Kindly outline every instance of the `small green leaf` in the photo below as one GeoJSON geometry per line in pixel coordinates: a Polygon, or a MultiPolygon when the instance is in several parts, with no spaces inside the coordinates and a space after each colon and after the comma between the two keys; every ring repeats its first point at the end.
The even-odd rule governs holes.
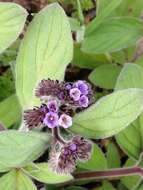
{"type": "Polygon", "coordinates": [[[102,88],[109,89],[113,89],[116,83],[117,78],[121,70],[122,69],[118,66],[114,64],[104,64],[106,65],[102,65],[98,67],[90,73],[89,78],[89,79],[93,84],[102,88]]]}
{"type": "Polygon", "coordinates": [[[102,64],[104,64],[108,62],[109,62],[106,57],[105,55],[95,55],[83,52],[82,50],[81,52],[81,44],[79,43],[75,43],[74,46],[74,55],[72,63],[77,66],[81,68],[85,68],[92,69],[102,64]]]}
{"type": "Polygon", "coordinates": [[[70,25],[68,19],[65,14],[62,8],[56,3],[55,3],[46,7],[37,14],[29,26],[27,32],[23,41],[21,45],[17,60],[16,69],[16,86],[17,94],[21,104],[24,108],[32,106],[34,103],[34,97],[35,99],[34,92],[35,88],[40,80],[44,78],[59,79],[63,79],[66,66],[68,65],[72,58],[73,44],[71,34],[70,25]]]}
{"type": "Polygon", "coordinates": [[[30,165],[25,168],[24,169],[28,175],[29,175],[35,179],[41,182],[49,184],[56,184],[61,183],[72,180],[74,178],[69,174],[58,174],[54,172],[49,168],[48,163],[34,164],[34,163],[30,165]]]}
{"type": "Polygon", "coordinates": [[[109,143],[107,149],[107,159],[108,167],[111,168],[119,168],[120,166],[120,156],[117,148],[114,143],[109,143]]]}
{"type": "Polygon", "coordinates": [[[100,148],[95,144],[94,143],[92,155],[90,160],[84,163],[79,163],[78,166],[85,169],[90,170],[94,170],[107,169],[107,161],[104,154],[100,148]]]}
{"type": "Polygon", "coordinates": [[[26,176],[23,172],[19,170],[19,171],[14,170],[6,174],[0,178],[0,190],[37,190],[36,186],[34,184],[29,177],[26,176]]]}
{"type": "Polygon", "coordinates": [[[20,106],[17,98],[16,95],[11,95],[10,97],[1,102],[0,103],[0,122],[2,122],[6,127],[10,127],[11,125],[15,123],[19,120],[20,120],[21,116],[21,108],[20,106]]]}
{"type": "Polygon", "coordinates": [[[111,14],[113,10],[114,10],[119,6],[122,1],[123,0],[112,0],[103,10],[99,15],[98,13],[98,16],[91,22],[87,25],[86,34],[84,35],[88,36],[94,33],[95,29],[98,28],[101,23],[105,20],[107,16],[111,14]]]}
{"type": "Polygon", "coordinates": [[[94,31],[92,35],[85,37],[85,38],[82,44],[82,50],[85,52],[90,53],[94,53],[99,54],[109,52],[115,52],[128,47],[135,45],[137,41],[138,40],[142,37],[142,33],[143,29],[142,22],[138,19],[130,17],[127,18],[121,17],[117,18],[110,18],[105,21],[95,30],[94,31]]]}
{"type": "Polygon", "coordinates": [[[125,89],[127,90],[123,90],[115,92],[102,98],[89,108],[86,110],[78,114],[74,117],[73,124],[74,124],[72,128],[71,129],[73,132],[88,136],[88,137],[97,138],[103,138],[108,137],[114,135],[118,133],[124,129],[138,117],[141,113],[143,109],[143,90],[139,89],[125,89]]]}
{"type": "Polygon", "coordinates": [[[116,190],[111,183],[107,181],[103,181],[103,190],[116,190]]]}
{"type": "Polygon", "coordinates": [[[6,131],[0,132],[0,172],[6,171],[11,168],[15,168],[19,167],[24,166],[32,161],[33,161],[39,157],[45,150],[47,147],[50,140],[50,137],[47,135],[43,133],[31,132],[22,132],[13,130],[10,130],[6,131]]]}
{"type": "Polygon", "coordinates": [[[0,37],[0,53],[1,53],[13,43],[18,37],[20,33],[21,33],[24,26],[24,24],[26,20],[27,14],[26,10],[17,4],[13,3],[4,3],[0,2],[0,37]]]}
{"type": "MultiPolygon", "coordinates": [[[[130,176],[122,177],[121,180],[122,184],[124,184],[129,190],[134,189],[135,189],[135,188],[139,183],[141,181],[141,177],[136,175],[134,176],[130,176]]],[[[124,166],[125,167],[130,167],[135,165],[136,163],[134,160],[130,159],[128,159],[124,166]]]]}

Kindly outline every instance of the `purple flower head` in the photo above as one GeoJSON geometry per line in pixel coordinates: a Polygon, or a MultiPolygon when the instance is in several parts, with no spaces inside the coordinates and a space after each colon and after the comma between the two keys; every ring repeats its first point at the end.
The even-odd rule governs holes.
{"type": "Polygon", "coordinates": [[[40,98],[48,96],[58,97],[59,93],[64,89],[64,82],[60,82],[57,80],[52,80],[48,79],[48,80],[43,79],[39,84],[37,88],[35,93],[37,97],[41,97],[40,98]]]}
{"type": "Polygon", "coordinates": [[[92,150],[92,143],[88,140],[80,136],[75,136],[74,138],[73,136],[72,143],[76,145],[76,154],[78,158],[78,160],[84,162],[90,159],[92,150]]]}
{"type": "Polygon", "coordinates": [[[48,163],[49,163],[50,168],[55,172],[59,173],[60,174],[64,174],[62,173],[66,174],[71,173],[75,170],[76,161],[76,157],[75,159],[74,156],[71,151],[67,148],[62,148],[61,151],[57,152],[56,151],[52,151],[50,155],[50,159],[48,163]]]}
{"type": "Polygon", "coordinates": [[[62,126],[63,128],[67,128],[71,126],[72,124],[72,119],[69,115],[65,114],[62,114],[59,119],[59,126],[62,126]]]}
{"type": "Polygon", "coordinates": [[[70,91],[70,97],[73,98],[74,101],[78,101],[80,98],[81,93],[79,89],[77,88],[72,88],[70,91]]]}
{"type": "Polygon", "coordinates": [[[48,112],[50,113],[47,113],[43,121],[43,125],[44,124],[50,128],[53,128],[58,126],[58,118],[59,120],[58,114],[53,112],[48,112]]]}
{"type": "Polygon", "coordinates": [[[51,168],[58,173],[71,173],[74,171],[76,164],[77,161],[86,161],[90,158],[92,147],[92,143],[84,138],[79,136],[75,136],[71,141],[67,143],[57,152],[52,151],[49,162],[51,168]]]}
{"type": "Polygon", "coordinates": [[[80,106],[85,108],[88,107],[89,103],[89,100],[87,96],[86,95],[82,95],[79,100],[79,104],[80,106]]]}
{"type": "Polygon", "coordinates": [[[41,124],[42,124],[43,119],[45,116],[47,109],[46,110],[46,105],[42,105],[39,109],[39,107],[35,107],[34,109],[25,110],[23,116],[25,124],[27,125],[29,129],[36,127],[41,124]]]}
{"type": "Polygon", "coordinates": [[[78,80],[80,81],[78,81],[73,85],[80,90],[81,94],[87,95],[88,93],[88,88],[89,88],[85,81],[78,80]]]}
{"type": "Polygon", "coordinates": [[[47,105],[47,106],[49,110],[49,111],[53,112],[57,112],[58,110],[58,104],[56,100],[50,100],[47,105]]]}

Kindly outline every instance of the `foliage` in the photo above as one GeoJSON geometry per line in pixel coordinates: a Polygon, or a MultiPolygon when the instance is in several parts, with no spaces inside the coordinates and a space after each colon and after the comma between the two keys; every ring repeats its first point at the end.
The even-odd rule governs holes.
{"type": "MultiPolygon", "coordinates": [[[[141,190],[143,186],[141,177],[137,171],[132,177],[119,175],[115,182],[110,182],[104,172],[116,171],[116,168],[124,169],[127,167],[143,170],[142,158],[143,144],[143,76],[142,59],[143,51],[142,36],[143,26],[141,17],[143,12],[143,1],[125,0],[96,0],[96,7],[94,2],[89,0],[69,1],[62,0],[60,1],[48,1],[49,5],[45,6],[42,10],[30,17],[25,9],[19,5],[14,3],[0,3],[0,94],[0,124],[12,129],[0,131],[0,190],[40,190],[39,185],[45,190],[47,189],[84,190],[88,189],[99,190],[141,190]],[[74,110],[73,119],[73,123],[70,130],[61,129],[61,133],[64,138],[68,140],[74,134],[81,135],[90,139],[92,146],[92,154],[90,158],[87,162],[77,162],[77,167],[75,173],[57,173],[53,171],[47,161],[51,156],[50,152],[56,141],[51,135],[51,129],[40,126],[29,131],[25,125],[23,117],[23,112],[27,109],[32,109],[33,106],[37,106],[33,110],[37,109],[40,104],[39,100],[35,95],[35,89],[42,79],[51,79],[61,81],[57,84],[62,84],[62,81],[88,80],[91,82],[93,91],[92,98],[88,108],[74,110]],[[85,179],[83,176],[82,181],[77,181],[76,175],[99,170],[107,179],[100,182],[94,181],[98,176],[85,179]],[[52,2],[60,2],[62,6],[60,4],[52,2]],[[72,5],[72,9],[68,8],[72,5]]],[[[58,159],[54,154],[54,161],[58,159]]],[[[70,108],[70,103],[65,106],[70,108]]],[[[59,146],[54,149],[58,150],[59,146]]]]}

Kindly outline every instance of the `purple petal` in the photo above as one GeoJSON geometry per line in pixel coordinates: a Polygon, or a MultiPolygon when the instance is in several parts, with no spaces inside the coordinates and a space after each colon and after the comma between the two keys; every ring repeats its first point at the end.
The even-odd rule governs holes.
{"type": "Polygon", "coordinates": [[[53,112],[48,112],[50,113],[47,113],[43,121],[44,124],[50,128],[53,128],[58,126],[58,118],[59,120],[58,114],[53,112]]]}
{"type": "Polygon", "coordinates": [[[59,126],[62,126],[63,128],[67,128],[71,126],[72,126],[72,119],[69,115],[65,114],[62,114],[60,117],[58,123],[59,121],[59,126]]]}
{"type": "Polygon", "coordinates": [[[79,89],[77,88],[72,88],[70,91],[70,97],[73,98],[74,101],[78,101],[80,98],[81,93],[79,89]]]}
{"type": "Polygon", "coordinates": [[[89,100],[87,96],[83,95],[82,95],[79,100],[79,105],[82,107],[86,107],[84,108],[88,107],[89,103],[89,100]]]}
{"type": "Polygon", "coordinates": [[[87,86],[86,82],[80,80],[76,82],[74,86],[80,90],[81,94],[87,95],[88,93],[88,84],[87,86]]]}

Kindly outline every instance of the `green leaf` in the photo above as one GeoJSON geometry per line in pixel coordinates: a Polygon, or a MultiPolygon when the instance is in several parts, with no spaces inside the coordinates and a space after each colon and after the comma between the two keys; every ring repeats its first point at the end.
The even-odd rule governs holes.
{"type": "Polygon", "coordinates": [[[20,106],[17,98],[16,95],[11,95],[10,97],[1,102],[0,103],[0,122],[2,122],[6,127],[10,127],[11,125],[15,123],[19,120],[20,120],[21,116],[21,108],[20,106]]]}
{"type": "Polygon", "coordinates": [[[74,55],[72,63],[77,66],[81,68],[85,68],[92,69],[102,64],[104,64],[108,62],[109,62],[106,57],[105,55],[95,55],[83,52],[80,48],[81,48],[81,44],[77,43],[75,43],[74,46],[74,55]]]}
{"type": "Polygon", "coordinates": [[[26,176],[22,171],[18,170],[16,171],[14,170],[12,171],[0,178],[0,190],[37,190],[36,186],[34,184],[29,177],[26,176]]]}
{"type": "Polygon", "coordinates": [[[112,185],[111,183],[107,181],[103,181],[103,190],[116,190],[112,185]]]}
{"type": "Polygon", "coordinates": [[[107,181],[103,181],[103,183],[101,187],[93,189],[94,190],[116,190],[111,183],[107,181]]]}
{"type": "Polygon", "coordinates": [[[143,190],[143,181],[140,186],[134,190],[143,190]]]}
{"type": "Polygon", "coordinates": [[[120,4],[122,1],[123,0],[112,0],[103,10],[99,15],[98,13],[98,16],[91,22],[87,25],[86,31],[85,35],[88,36],[94,33],[95,29],[99,27],[99,25],[101,25],[104,20],[105,20],[107,16],[111,14],[111,12],[117,8],[120,4]]]}
{"type": "MultiPolygon", "coordinates": [[[[129,190],[134,189],[135,189],[135,188],[139,183],[141,181],[141,177],[136,175],[134,176],[130,176],[122,177],[121,180],[122,184],[124,184],[129,190]]],[[[131,159],[128,159],[124,166],[124,167],[128,167],[133,166],[137,163],[133,160],[131,159]]]]}
{"type": "Polygon", "coordinates": [[[13,3],[4,3],[0,2],[0,16],[1,14],[0,21],[0,53],[1,53],[13,43],[18,37],[20,33],[21,33],[24,26],[24,24],[26,20],[27,14],[26,10],[17,4],[13,3]]]}
{"type": "Polygon", "coordinates": [[[41,182],[49,184],[56,184],[61,183],[72,180],[74,178],[69,174],[58,174],[54,172],[49,168],[48,163],[34,164],[34,163],[30,165],[25,168],[24,169],[28,175],[29,175],[35,179],[41,182]]]}
{"type": "Polygon", "coordinates": [[[47,147],[50,140],[49,136],[43,133],[31,132],[22,132],[13,130],[10,130],[6,131],[0,132],[0,172],[2,172],[11,168],[15,168],[24,166],[32,161],[33,161],[39,157],[45,150],[47,147]]]}
{"type": "Polygon", "coordinates": [[[106,65],[102,65],[98,67],[90,73],[89,78],[89,79],[93,84],[102,88],[109,89],[113,89],[116,83],[117,78],[121,70],[122,69],[118,66],[114,64],[104,64],[106,65]]]}
{"type": "Polygon", "coordinates": [[[104,154],[100,148],[95,144],[94,143],[92,155],[90,160],[84,163],[79,163],[78,166],[85,169],[90,170],[94,170],[107,169],[107,161],[104,154]]]}
{"type": "Polygon", "coordinates": [[[117,148],[114,143],[109,143],[107,149],[107,159],[108,167],[111,168],[119,168],[120,166],[120,156],[117,148]]]}
{"type": "Polygon", "coordinates": [[[94,31],[92,35],[85,37],[85,38],[82,44],[82,49],[84,52],[91,53],[95,53],[97,54],[109,52],[115,52],[128,47],[135,45],[136,42],[141,38],[142,34],[143,27],[141,21],[135,18],[129,17],[127,18],[121,17],[117,18],[110,18],[105,21],[95,30],[94,31]]]}
{"type": "Polygon", "coordinates": [[[142,6],[143,8],[143,1],[141,0],[133,1],[135,0],[123,0],[122,2],[116,11],[116,13],[119,17],[120,15],[123,16],[129,16],[140,17],[142,14],[143,10],[142,6]]]}
{"type": "Polygon", "coordinates": [[[102,98],[89,108],[86,110],[78,114],[74,117],[73,124],[74,124],[72,128],[71,129],[73,132],[85,135],[88,137],[97,138],[103,138],[108,137],[114,135],[118,133],[122,130],[124,129],[138,117],[141,113],[143,109],[143,90],[139,89],[125,89],[127,90],[123,90],[115,92],[102,98]]]}
{"type": "Polygon", "coordinates": [[[121,71],[117,81],[116,83],[115,90],[118,90],[130,88],[143,88],[143,67],[139,66],[139,65],[131,63],[126,63],[121,71]]]}
{"type": "Polygon", "coordinates": [[[55,3],[46,7],[41,11],[37,14],[29,26],[27,32],[23,41],[21,45],[17,60],[16,69],[16,86],[17,94],[19,98],[21,104],[24,108],[32,106],[34,103],[34,91],[37,84],[40,80],[44,78],[59,79],[63,79],[66,66],[71,61],[72,57],[73,46],[70,28],[69,22],[62,8],[56,3],[55,3]]]}
{"type": "Polygon", "coordinates": [[[117,143],[118,143],[125,153],[134,159],[138,160],[139,157],[142,151],[143,147],[143,113],[134,123],[130,124],[130,126],[118,134],[116,135],[116,139],[117,143]]]}
{"type": "MultiPolygon", "coordinates": [[[[116,136],[116,139],[121,148],[130,156],[135,159],[138,159],[141,152],[143,148],[143,114],[141,114],[141,116],[133,123],[126,129],[124,130],[116,136]]],[[[137,88],[143,88],[143,69],[141,66],[134,64],[132,64],[128,63],[127,65],[126,63],[120,74],[116,85],[115,90],[121,89],[132,88],[130,87],[137,88]]]]}

